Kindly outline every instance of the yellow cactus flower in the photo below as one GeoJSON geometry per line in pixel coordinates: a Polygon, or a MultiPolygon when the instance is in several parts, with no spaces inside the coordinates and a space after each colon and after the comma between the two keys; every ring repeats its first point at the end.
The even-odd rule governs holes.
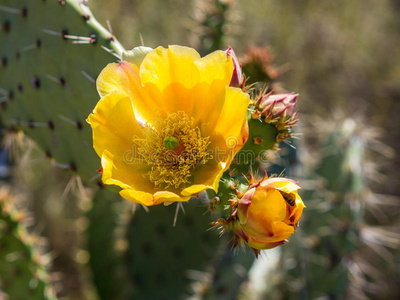
{"type": "Polygon", "coordinates": [[[101,98],[87,120],[92,127],[94,149],[101,158],[102,172],[102,179],[105,184],[119,185],[122,189],[120,193],[124,198],[147,206],[178,201],[186,201],[205,189],[218,189],[219,181],[224,171],[228,169],[233,158],[248,138],[247,111],[250,101],[249,96],[236,87],[229,87],[233,73],[232,59],[223,51],[216,51],[202,58],[194,49],[180,46],[169,46],[168,50],[162,47],[154,49],[140,47],[125,55],[120,63],[112,63],[106,66],[97,78],[97,88],[101,98]]]}
{"type": "Polygon", "coordinates": [[[292,180],[284,178],[269,178],[252,185],[239,201],[237,205],[236,218],[234,225],[234,231],[237,245],[239,241],[244,241],[250,246],[257,256],[260,250],[273,248],[284,243],[286,239],[292,235],[295,231],[305,206],[297,191],[300,187],[292,180]]]}

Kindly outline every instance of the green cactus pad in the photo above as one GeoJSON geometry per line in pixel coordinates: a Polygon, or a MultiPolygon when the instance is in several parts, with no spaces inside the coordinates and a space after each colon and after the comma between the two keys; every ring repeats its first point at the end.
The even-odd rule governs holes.
{"type": "Polygon", "coordinates": [[[192,293],[189,285],[195,278],[200,279],[198,274],[203,274],[211,260],[218,252],[219,243],[225,244],[226,240],[219,238],[215,230],[210,230],[210,216],[206,213],[206,204],[202,207],[196,199],[192,199],[187,203],[183,203],[185,214],[180,211],[175,227],[172,226],[176,209],[176,203],[167,207],[161,205],[150,208],[149,214],[142,210],[136,211],[128,230],[128,239],[130,243],[126,258],[130,275],[134,283],[134,290],[133,299],[179,299],[183,295],[192,293]]]}
{"type": "Polygon", "coordinates": [[[99,189],[96,193],[93,199],[93,206],[87,215],[90,222],[87,231],[87,245],[90,256],[89,263],[92,271],[94,284],[96,285],[100,299],[126,299],[126,296],[129,292],[130,284],[124,270],[124,264],[122,259],[122,255],[117,249],[118,242],[117,231],[121,225],[121,218],[124,214],[123,203],[120,196],[115,192],[103,189],[99,189]]]}
{"type": "Polygon", "coordinates": [[[120,53],[123,49],[109,32],[96,21],[83,1],[55,1],[2,0],[0,8],[0,21],[3,26],[0,38],[1,49],[0,54],[1,63],[0,82],[1,121],[6,128],[21,129],[39,145],[48,156],[54,159],[57,165],[77,173],[85,180],[93,179],[101,162],[93,150],[90,126],[84,121],[95,106],[99,98],[97,94],[94,81],[101,70],[110,62],[118,59],[101,47],[106,47],[120,53]]]}

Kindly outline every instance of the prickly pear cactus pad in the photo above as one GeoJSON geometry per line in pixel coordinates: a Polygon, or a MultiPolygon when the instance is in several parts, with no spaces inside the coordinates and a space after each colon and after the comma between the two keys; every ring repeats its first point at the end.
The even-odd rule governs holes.
{"type": "Polygon", "coordinates": [[[6,128],[21,129],[37,143],[48,156],[54,159],[57,165],[78,173],[85,180],[92,178],[100,166],[92,146],[90,128],[84,120],[93,108],[98,99],[95,84],[95,80],[99,72],[107,63],[118,60],[103,47],[121,54],[122,48],[112,35],[97,22],[86,5],[86,1],[62,1],[50,0],[46,1],[2,0],[0,4],[0,21],[1,25],[0,40],[0,84],[1,122],[6,128]]]}
{"type": "Polygon", "coordinates": [[[129,226],[127,236],[130,243],[127,253],[127,261],[128,271],[134,283],[133,299],[180,299],[184,294],[188,295],[193,292],[189,284],[195,280],[200,280],[199,274],[204,273],[212,260],[212,258],[218,256],[219,246],[224,246],[225,240],[221,243],[217,232],[208,230],[211,219],[209,214],[204,214],[207,205],[193,199],[187,203],[182,203],[185,213],[180,212],[175,227],[172,226],[176,209],[176,205],[149,207],[149,214],[142,210],[137,211],[129,226]]]}

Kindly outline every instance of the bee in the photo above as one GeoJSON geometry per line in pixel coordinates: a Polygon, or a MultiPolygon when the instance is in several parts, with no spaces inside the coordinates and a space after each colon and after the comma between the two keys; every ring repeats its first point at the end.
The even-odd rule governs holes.
{"type": "Polygon", "coordinates": [[[287,193],[280,191],[281,194],[287,203],[291,206],[295,206],[295,204],[296,200],[295,195],[291,194],[292,193],[287,193]]]}

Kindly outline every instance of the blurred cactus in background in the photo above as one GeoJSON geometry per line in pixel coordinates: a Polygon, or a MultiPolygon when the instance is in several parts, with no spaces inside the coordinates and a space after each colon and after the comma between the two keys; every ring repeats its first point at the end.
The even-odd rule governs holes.
{"type": "MultiPolygon", "coordinates": [[[[4,139],[1,159],[0,222],[0,298],[11,299],[307,299],[321,298],[378,299],[394,299],[399,293],[399,227],[398,169],[387,163],[389,158],[398,161],[391,147],[398,147],[398,89],[395,85],[400,57],[394,50],[398,48],[399,24],[394,12],[399,8],[390,1],[375,3],[367,10],[361,0],[332,5],[324,1],[229,1],[224,0],[190,1],[69,0],[57,1],[0,0],[0,121],[4,139]],[[202,57],[216,50],[227,49],[227,57],[232,57],[234,69],[230,86],[250,95],[251,103],[247,112],[248,138],[243,146],[237,137],[224,141],[239,151],[221,178],[218,191],[208,190],[192,198],[189,202],[148,208],[122,199],[113,188],[106,187],[101,180],[101,161],[93,149],[91,128],[85,121],[99,99],[95,83],[100,72],[108,63],[124,61],[136,63],[115,37],[130,49],[141,44],[155,48],[160,45],[179,44],[193,46],[202,57]],[[270,218],[245,224],[248,218],[258,215],[248,209],[255,189],[283,174],[298,180],[300,198],[293,189],[278,187],[274,194],[288,213],[281,222],[297,231],[276,253],[280,254],[277,267],[269,266],[268,281],[255,280],[251,270],[262,268],[263,252],[257,262],[247,243],[257,255],[266,247],[252,240],[270,218]],[[353,116],[330,123],[331,111],[342,109],[350,116],[355,111],[364,117],[363,121],[353,116]],[[306,205],[301,221],[293,208],[293,196],[306,205]],[[384,132],[371,128],[370,124],[386,127],[384,132]],[[232,249],[240,241],[244,242],[244,247],[232,249]],[[297,142],[303,133],[306,143],[297,142]],[[89,9],[89,3],[100,23],[89,9]],[[316,115],[325,121],[316,122],[316,115]],[[302,125],[296,128],[299,117],[302,125]],[[254,290],[254,284],[263,285],[254,290]]],[[[291,233],[267,240],[281,245],[291,233]]]]}

